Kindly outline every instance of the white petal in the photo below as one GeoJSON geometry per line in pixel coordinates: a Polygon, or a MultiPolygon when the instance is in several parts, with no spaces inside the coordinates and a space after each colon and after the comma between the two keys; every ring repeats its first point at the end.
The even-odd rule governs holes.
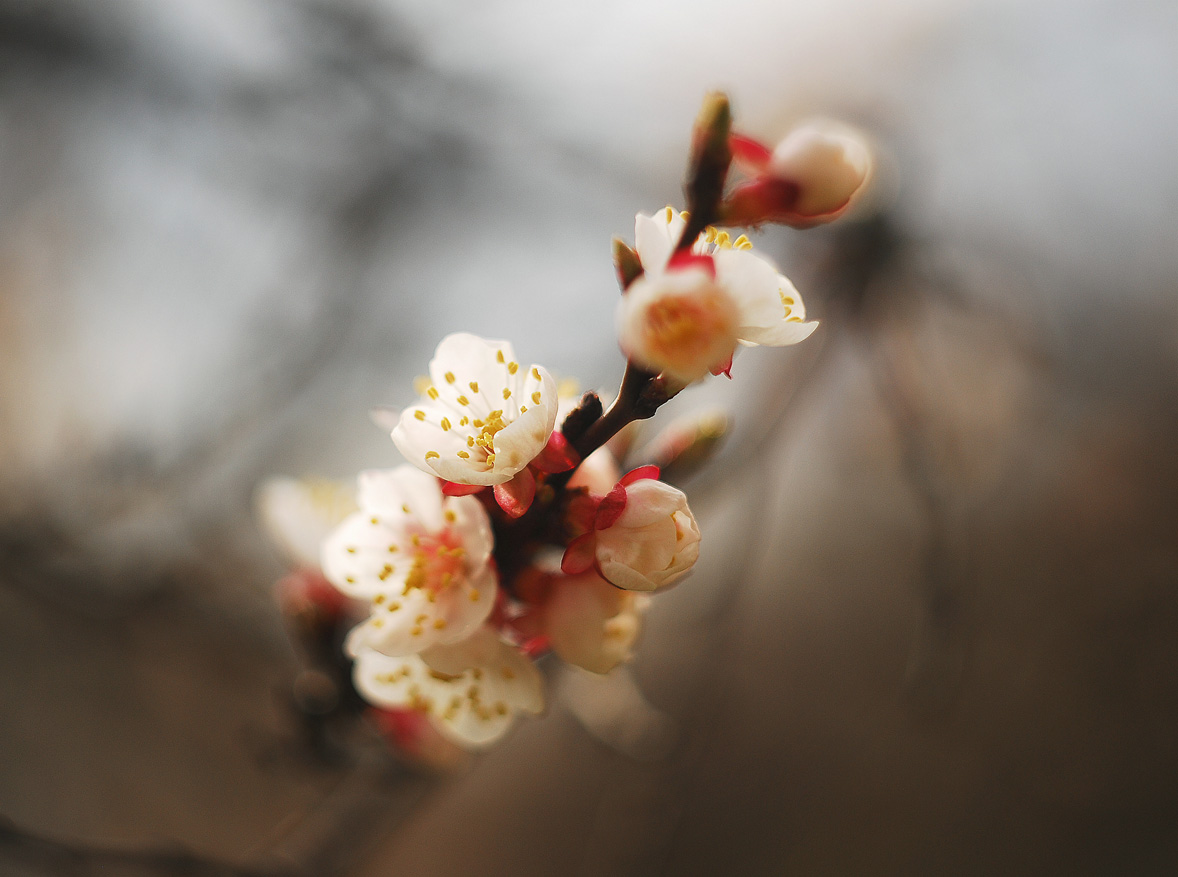
{"type": "Polygon", "coordinates": [[[399,520],[374,517],[371,513],[360,511],[350,516],[324,540],[321,552],[322,569],[326,578],[348,596],[359,599],[371,599],[377,595],[401,587],[408,572],[404,524],[399,520]]]}
{"type": "Polygon", "coordinates": [[[391,658],[364,648],[357,653],[354,674],[357,689],[371,702],[388,707],[413,707],[429,714],[440,731],[455,742],[466,745],[483,745],[498,739],[509,727],[515,711],[539,712],[543,707],[542,681],[532,662],[509,645],[500,641],[492,629],[484,627],[462,642],[451,646],[437,646],[418,656],[391,658]]]}
{"type": "Polygon", "coordinates": [[[488,565],[476,576],[439,594],[436,598],[440,616],[447,624],[437,637],[439,643],[448,644],[463,640],[483,624],[492,611],[497,595],[497,575],[494,568],[488,565]]]}
{"type": "Polygon", "coordinates": [[[257,504],[259,515],[267,532],[294,564],[315,569],[320,566],[320,546],[326,536],[356,508],[351,485],[327,481],[304,481],[286,478],[275,478],[264,483],[258,491],[257,504]]]}
{"type": "Polygon", "coordinates": [[[358,477],[358,499],[361,510],[379,517],[389,517],[399,520],[406,515],[410,515],[429,531],[434,532],[443,529],[442,504],[443,497],[435,477],[406,464],[391,470],[365,470],[358,477]]]}
{"type": "Polygon", "coordinates": [[[350,631],[345,643],[345,652],[355,656],[366,650],[373,650],[389,656],[400,656],[417,653],[441,641],[444,631],[435,624],[442,619],[442,607],[428,599],[428,593],[420,589],[412,589],[406,592],[383,595],[380,603],[374,602],[370,617],[350,631]]]}
{"type": "Polygon", "coordinates": [[[596,673],[606,673],[628,658],[639,629],[638,598],[635,594],[620,590],[593,573],[579,576],[558,578],[545,605],[545,631],[550,637],[554,651],[566,662],[596,673]]]}
{"type": "Polygon", "coordinates": [[[635,249],[646,273],[655,274],[663,271],[685,222],[678,214],[669,208],[650,216],[638,213],[635,220],[635,249]],[[669,224],[667,218],[668,210],[673,215],[669,224]]]}

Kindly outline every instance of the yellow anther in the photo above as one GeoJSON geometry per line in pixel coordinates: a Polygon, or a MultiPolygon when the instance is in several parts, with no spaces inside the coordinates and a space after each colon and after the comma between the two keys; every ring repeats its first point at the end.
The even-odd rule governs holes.
{"type": "Polygon", "coordinates": [[[500,349],[496,354],[496,358],[498,363],[502,364],[506,361],[503,353],[500,349]]]}
{"type": "Polygon", "coordinates": [[[469,386],[472,392],[477,393],[479,392],[479,386],[476,380],[469,382],[469,386]]]}
{"type": "Polygon", "coordinates": [[[402,504],[402,512],[406,514],[411,514],[410,509],[408,505],[406,504],[402,504]]]}
{"type": "Polygon", "coordinates": [[[470,424],[477,428],[482,428],[484,424],[482,420],[476,419],[470,424]]]}
{"type": "Polygon", "coordinates": [[[746,250],[752,249],[752,243],[745,234],[742,234],[732,243],[733,249],[746,250]]]}
{"type": "Polygon", "coordinates": [[[508,371],[510,375],[515,375],[518,371],[519,367],[518,363],[513,361],[508,364],[508,371]]]}
{"type": "Polygon", "coordinates": [[[445,520],[449,523],[454,523],[457,517],[454,511],[450,509],[446,509],[444,513],[445,520]]]}
{"type": "Polygon", "coordinates": [[[347,576],[345,579],[346,582],[352,584],[350,583],[355,583],[356,579],[352,576],[347,576]]]}
{"type": "Polygon", "coordinates": [[[389,604],[388,609],[389,612],[393,612],[398,611],[401,607],[401,603],[394,601],[389,604]]]}
{"type": "Polygon", "coordinates": [[[470,424],[470,419],[464,415],[460,420],[459,423],[460,426],[466,426],[470,424]]]}
{"type": "Polygon", "coordinates": [[[713,226],[708,226],[705,230],[705,242],[709,244],[713,243],[716,238],[717,231],[713,226]]]}
{"type": "Polygon", "coordinates": [[[435,400],[439,398],[439,392],[435,387],[431,386],[427,389],[427,394],[430,398],[435,400]]]}
{"type": "Polygon", "coordinates": [[[521,413],[525,413],[528,410],[526,405],[521,405],[520,408],[521,413]]]}
{"type": "Polygon", "coordinates": [[[461,450],[457,452],[457,456],[464,459],[469,459],[470,457],[469,453],[465,451],[461,450]]]}
{"type": "Polygon", "coordinates": [[[443,417],[440,422],[441,427],[445,431],[449,431],[452,426],[451,422],[447,417],[443,417]]]}
{"type": "Polygon", "coordinates": [[[539,405],[541,401],[541,391],[534,391],[531,397],[534,404],[539,405]]]}
{"type": "Polygon", "coordinates": [[[419,409],[414,411],[414,417],[420,421],[424,421],[426,418],[426,413],[422,410],[419,409]]]}
{"type": "Polygon", "coordinates": [[[716,235],[715,243],[718,248],[725,249],[729,248],[732,246],[728,232],[724,231],[719,231],[716,235]]]}
{"type": "Polygon", "coordinates": [[[669,224],[673,221],[674,215],[674,210],[669,204],[665,209],[665,221],[669,224]]]}
{"type": "Polygon", "coordinates": [[[370,520],[371,524],[376,525],[380,524],[379,523],[379,518],[374,516],[370,518],[370,520]]]}
{"type": "Polygon", "coordinates": [[[411,635],[416,637],[422,635],[422,629],[420,626],[416,626],[411,629],[411,635]]]}
{"type": "Polygon", "coordinates": [[[504,388],[502,392],[503,392],[503,399],[506,400],[511,397],[511,390],[508,388],[504,388]]]}
{"type": "Polygon", "coordinates": [[[426,452],[425,456],[425,460],[436,459],[441,457],[440,453],[436,451],[431,450],[426,452]]]}
{"type": "Polygon", "coordinates": [[[346,549],[347,552],[351,554],[355,554],[357,550],[356,547],[352,546],[348,546],[346,549]]]}
{"type": "Polygon", "coordinates": [[[467,436],[467,446],[473,448],[475,444],[475,440],[474,436],[467,436]]]}
{"type": "Polygon", "coordinates": [[[435,620],[434,625],[433,625],[435,629],[441,630],[445,628],[447,623],[444,619],[438,618],[440,619],[435,620]]]}
{"type": "Polygon", "coordinates": [[[453,384],[457,380],[453,373],[449,371],[445,373],[444,377],[447,383],[453,384]]]}
{"type": "Polygon", "coordinates": [[[542,380],[541,375],[536,367],[531,368],[531,373],[534,379],[538,381],[542,380]]]}
{"type": "Polygon", "coordinates": [[[389,544],[388,549],[389,553],[395,553],[399,550],[397,545],[393,544],[389,544]]]}
{"type": "Polygon", "coordinates": [[[381,594],[377,594],[374,598],[373,602],[377,605],[379,605],[383,603],[385,599],[385,595],[381,594]]]}
{"type": "Polygon", "coordinates": [[[496,454],[492,453],[488,453],[486,460],[486,464],[489,469],[493,468],[496,454]]]}
{"type": "Polygon", "coordinates": [[[465,395],[459,395],[457,398],[457,402],[464,406],[471,404],[469,400],[465,395]]]}
{"type": "Polygon", "coordinates": [[[480,598],[480,594],[479,590],[475,589],[471,589],[468,595],[471,602],[477,602],[480,598]]]}

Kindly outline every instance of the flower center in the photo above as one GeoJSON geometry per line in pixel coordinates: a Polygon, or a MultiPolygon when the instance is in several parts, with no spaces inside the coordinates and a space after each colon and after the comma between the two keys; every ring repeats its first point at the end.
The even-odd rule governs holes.
{"type": "Polygon", "coordinates": [[[461,538],[449,528],[435,534],[420,532],[411,536],[412,549],[410,570],[405,581],[405,590],[419,588],[433,594],[438,594],[465,578],[464,558],[466,553],[461,544],[461,538]]]}

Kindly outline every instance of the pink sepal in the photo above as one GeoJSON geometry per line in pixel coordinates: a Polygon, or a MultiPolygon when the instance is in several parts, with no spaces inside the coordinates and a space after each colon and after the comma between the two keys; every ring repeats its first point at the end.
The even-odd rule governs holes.
{"type": "Polygon", "coordinates": [[[532,461],[530,465],[542,473],[549,474],[564,472],[572,468],[580,462],[580,456],[560,431],[554,431],[543,449],[532,461]]]}
{"type": "Polygon", "coordinates": [[[711,369],[711,374],[717,376],[722,374],[731,380],[732,378],[731,372],[733,361],[733,357],[729,356],[725,362],[711,369]]]}
{"type": "Polygon", "coordinates": [[[524,468],[509,481],[494,486],[494,498],[499,505],[511,518],[517,518],[521,516],[528,510],[535,496],[536,488],[536,480],[530,468],[524,468]]]}
{"type": "Polygon", "coordinates": [[[730,133],[728,142],[733,161],[739,169],[750,175],[758,174],[766,168],[770,160],[772,153],[771,149],[755,139],[736,133],[730,133]]]}
{"type": "Polygon", "coordinates": [[[580,493],[571,497],[567,504],[565,520],[571,532],[578,536],[593,529],[598,506],[600,501],[585,493],[580,493]]]}
{"type": "Polygon", "coordinates": [[[599,530],[606,529],[614,524],[624,511],[627,503],[625,486],[619,482],[601,502],[598,506],[593,528],[599,530]]]}
{"type": "Polygon", "coordinates": [[[672,254],[667,263],[667,270],[680,270],[690,268],[700,268],[706,271],[714,279],[716,275],[714,260],[710,255],[695,254],[688,250],[679,250],[672,254]]]}
{"type": "Polygon", "coordinates": [[[485,486],[479,485],[462,484],[443,480],[442,483],[442,494],[449,497],[454,497],[471,495],[477,493],[485,488],[485,486]]]}
{"type": "Polygon", "coordinates": [[[589,532],[572,541],[567,548],[562,558],[561,569],[566,575],[578,575],[589,570],[595,564],[595,533],[589,532]]]}
{"type": "Polygon", "coordinates": [[[628,486],[640,480],[649,479],[658,480],[661,471],[657,465],[647,465],[637,468],[629,472],[619,480],[618,484],[622,486],[628,486]]]}

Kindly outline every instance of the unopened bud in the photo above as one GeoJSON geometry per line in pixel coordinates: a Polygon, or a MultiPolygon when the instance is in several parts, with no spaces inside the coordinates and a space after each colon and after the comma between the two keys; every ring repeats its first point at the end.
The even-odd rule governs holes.
{"type": "Polygon", "coordinates": [[[612,242],[613,259],[619,283],[622,290],[626,291],[630,284],[644,273],[644,269],[642,265],[637,252],[618,237],[613,237],[612,242]]]}
{"type": "Polygon", "coordinates": [[[867,180],[872,164],[871,151],[866,141],[857,131],[839,123],[822,120],[808,123],[795,129],[775,147],[768,162],[767,171],[774,178],[795,183],[799,191],[794,210],[805,217],[832,214],[845,208],[867,180]]]}

